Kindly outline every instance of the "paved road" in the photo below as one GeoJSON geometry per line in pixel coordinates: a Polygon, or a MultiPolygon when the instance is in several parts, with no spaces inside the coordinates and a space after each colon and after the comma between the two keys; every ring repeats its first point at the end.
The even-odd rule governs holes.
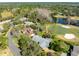
{"type": "Polygon", "coordinates": [[[8,45],[10,49],[13,54],[13,55],[18,56],[20,56],[20,49],[17,47],[16,46],[13,42],[12,37],[9,32],[8,34],[8,45]]]}
{"type": "Polygon", "coordinates": [[[79,46],[74,46],[74,48],[71,54],[71,56],[79,56],[79,46]]]}

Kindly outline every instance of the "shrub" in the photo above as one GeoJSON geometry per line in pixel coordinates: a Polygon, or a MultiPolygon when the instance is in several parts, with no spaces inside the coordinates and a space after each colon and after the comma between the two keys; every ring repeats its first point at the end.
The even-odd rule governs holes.
{"type": "Polygon", "coordinates": [[[9,30],[10,26],[10,24],[8,23],[7,23],[3,24],[3,26],[4,30],[1,32],[7,32],[9,30]]]}
{"type": "Polygon", "coordinates": [[[7,38],[5,36],[1,35],[0,36],[0,49],[5,49],[7,46],[7,38]]]}
{"type": "Polygon", "coordinates": [[[59,52],[63,52],[67,53],[69,49],[69,45],[67,44],[63,41],[59,40],[55,37],[52,37],[52,40],[50,44],[49,45],[49,49],[52,49],[59,52]]]}
{"type": "Polygon", "coordinates": [[[19,48],[21,49],[21,53],[20,51],[21,55],[26,56],[34,56],[35,55],[36,56],[45,55],[45,53],[42,49],[38,44],[38,43],[35,42],[31,40],[31,38],[22,34],[19,39],[19,48]]]}

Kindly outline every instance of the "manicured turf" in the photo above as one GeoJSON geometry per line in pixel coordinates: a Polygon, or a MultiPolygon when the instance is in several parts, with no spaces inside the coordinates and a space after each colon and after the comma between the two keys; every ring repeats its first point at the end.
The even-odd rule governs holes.
{"type": "Polygon", "coordinates": [[[64,28],[57,24],[53,24],[48,26],[48,30],[54,33],[59,35],[63,35],[67,33],[70,33],[76,35],[78,38],[79,36],[79,29],[73,28],[71,28],[67,29],[69,28],[64,28]]]}

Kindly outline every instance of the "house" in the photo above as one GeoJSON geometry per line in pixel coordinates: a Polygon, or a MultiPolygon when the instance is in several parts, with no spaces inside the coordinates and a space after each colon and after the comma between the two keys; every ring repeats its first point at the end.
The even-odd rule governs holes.
{"type": "Polygon", "coordinates": [[[28,21],[24,23],[29,26],[31,25],[35,25],[33,24],[35,23],[31,22],[28,21]]]}
{"type": "Polygon", "coordinates": [[[20,18],[20,21],[28,21],[28,18],[24,17],[20,18]]]}

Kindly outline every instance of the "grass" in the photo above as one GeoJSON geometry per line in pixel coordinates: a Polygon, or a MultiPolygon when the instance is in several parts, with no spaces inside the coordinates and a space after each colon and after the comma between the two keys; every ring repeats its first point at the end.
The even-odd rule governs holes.
{"type": "Polygon", "coordinates": [[[0,56],[13,56],[13,55],[9,48],[7,47],[8,48],[1,50],[0,48],[0,56]]]}
{"type": "Polygon", "coordinates": [[[56,24],[57,25],[53,24],[49,26],[48,29],[50,31],[54,33],[59,35],[63,35],[67,33],[70,33],[76,35],[78,38],[79,36],[79,29],[72,27],[74,28],[69,28],[69,29],[61,27],[60,25],[56,24]]]}
{"type": "Polygon", "coordinates": [[[63,41],[73,45],[79,45],[79,28],[78,27],[74,28],[76,27],[66,28],[64,28],[62,27],[58,24],[50,24],[48,27],[48,31],[50,31],[58,36],[55,36],[61,40],[63,40],[63,41]],[[69,40],[64,38],[64,35],[67,33],[74,34],[75,35],[77,39],[73,40],[69,40]]]}

